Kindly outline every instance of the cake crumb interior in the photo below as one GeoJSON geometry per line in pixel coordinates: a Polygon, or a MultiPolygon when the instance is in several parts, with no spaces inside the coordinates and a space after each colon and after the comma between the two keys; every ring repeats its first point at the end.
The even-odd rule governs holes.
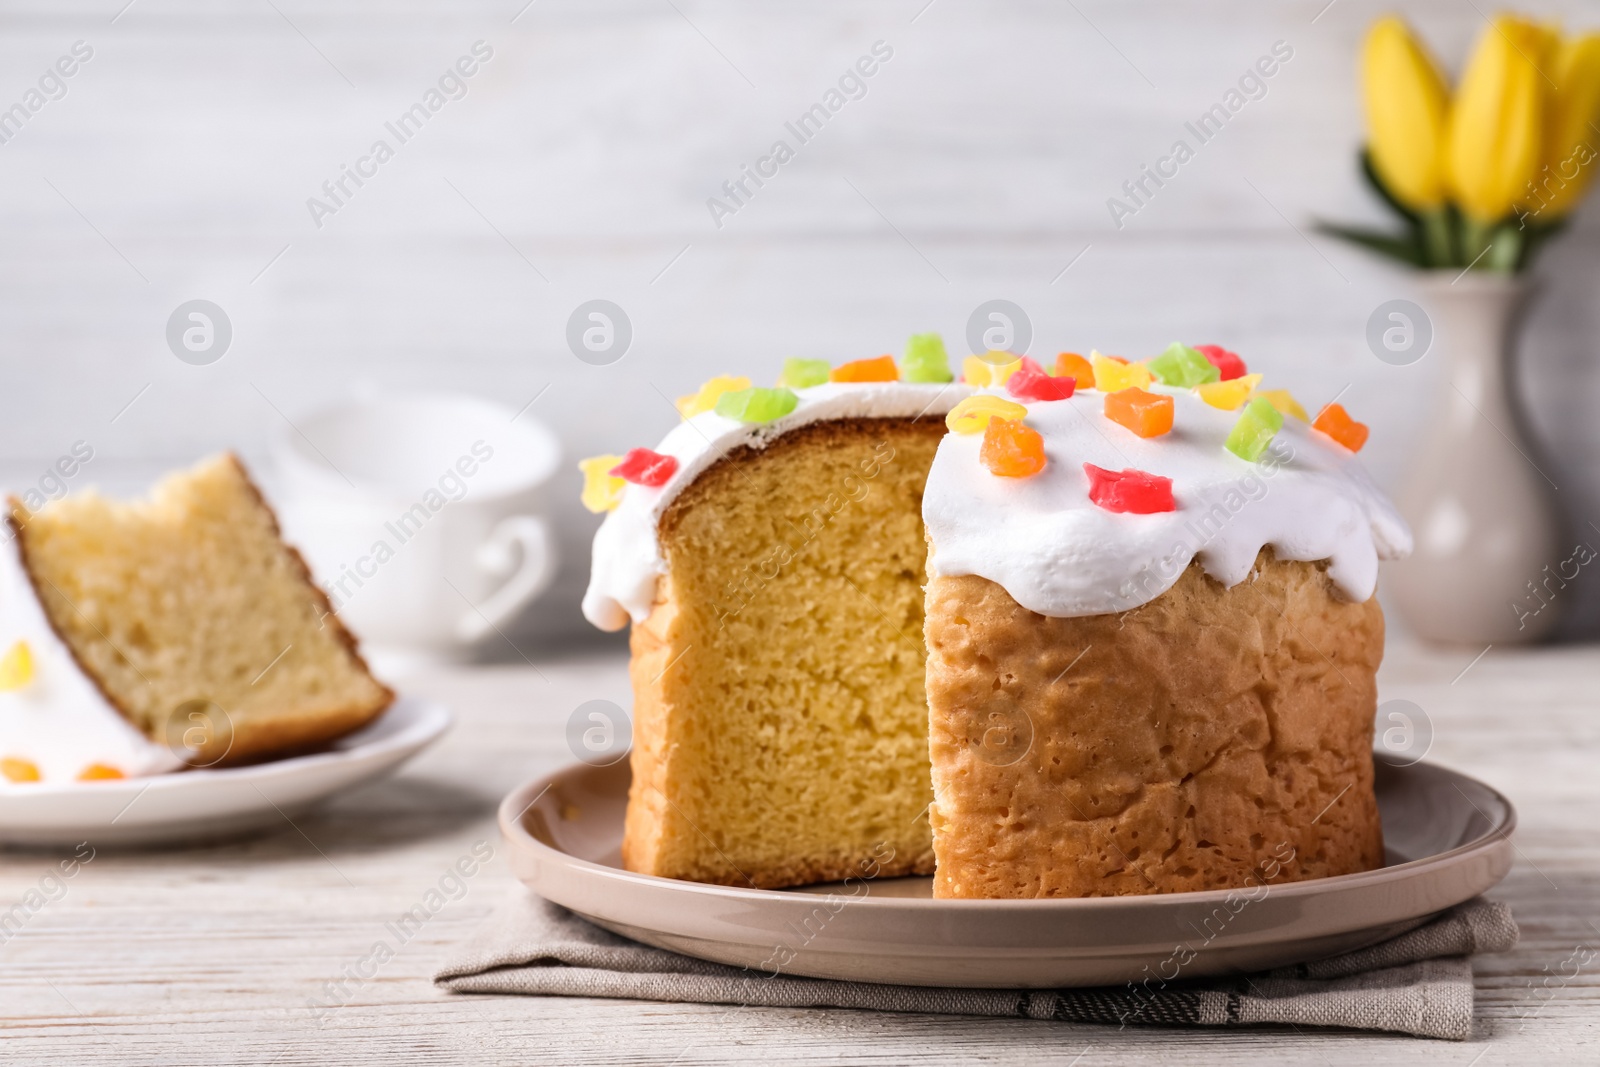
{"type": "Polygon", "coordinates": [[[54,502],[36,513],[19,515],[23,552],[37,593],[53,625],[113,704],[151,739],[193,747],[196,765],[264,758],[322,743],[360,726],[386,707],[393,696],[368,673],[296,555],[279,538],[276,521],[235,459],[226,455],[162,480],[146,500],[119,503],[89,490],[54,502]]]}
{"type": "Polygon", "coordinates": [[[633,790],[623,856],[631,870],[701,881],[768,887],[932,871],[933,856],[926,810],[932,798],[923,634],[926,548],[921,515],[922,489],[945,426],[929,419],[845,419],[795,429],[761,449],[737,449],[701,476],[670,506],[659,527],[668,570],[650,618],[634,627],[635,748],[633,790]]]}

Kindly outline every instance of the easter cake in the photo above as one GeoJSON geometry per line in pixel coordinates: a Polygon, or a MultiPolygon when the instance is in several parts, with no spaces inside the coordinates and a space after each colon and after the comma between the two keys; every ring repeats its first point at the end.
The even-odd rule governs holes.
{"type": "Polygon", "coordinates": [[[388,707],[394,695],[373,678],[296,552],[282,541],[272,513],[236,458],[225,454],[163,479],[144,502],[114,502],[87,491],[30,510],[13,497],[0,562],[0,785],[136,777],[180,769],[255,761],[317,747],[366,724],[388,707]]]}
{"type": "Polygon", "coordinates": [[[609,513],[598,531],[585,615],[603,629],[631,628],[635,734],[622,860],[630,871],[763,889],[860,877],[933,874],[935,896],[985,898],[1134,894],[1234,887],[1371,870],[1383,862],[1370,756],[1383,620],[1373,595],[1378,562],[1409,551],[1409,533],[1354,459],[1367,430],[1332,403],[1312,420],[1284,390],[1265,390],[1231,351],[1176,344],[1144,363],[1064,353],[1050,370],[1005,352],[969,358],[957,383],[937,336],[916,336],[900,364],[888,356],[841,365],[790,359],[776,389],[720,377],[678,403],[685,420],[656,447],[584,461],[586,506],[609,513]]]}

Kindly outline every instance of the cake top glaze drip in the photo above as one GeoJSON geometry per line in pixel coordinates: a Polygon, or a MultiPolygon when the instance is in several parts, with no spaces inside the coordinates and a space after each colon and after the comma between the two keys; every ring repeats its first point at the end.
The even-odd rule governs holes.
{"type": "MultiPolygon", "coordinates": [[[[1258,375],[1242,381],[1243,363],[1221,384],[1212,373],[1193,387],[1153,382],[1145,367],[1095,355],[1096,373],[1139,378],[1152,406],[1171,413],[1168,428],[1132,430],[1129,416],[1108,411],[1108,392],[1079,390],[1067,399],[1032,399],[1038,388],[1007,390],[1007,375],[968,360],[968,379],[987,378],[993,384],[829,383],[799,390],[793,411],[768,423],[748,423],[703,410],[672,430],[655,451],[678,461],[676,470],[662,486],[616,483],[615,506],[597,533],[584,615],[598,627],[611,631],[648,616],[664,565],[656,528],[670,502],[716,461],[742,445],[758,448],[791,429],[820,420],[859,417],[942,417],[968,396],[1025,397],[1023,423],[1043,439],[1043,464],[1023,464],[1024,477],[1002,477],[983,455],[985,432],[951,432],[940,444],[927,483],[922,511],[931,546],[929,576],[978,575],[1000,584],[1019,604],[1044,616],[1069,617],[1124,611],[1155,599],[1172,586],[1193,559],[1228,588],[1246,579],[1264,546],[1285,560],[1328,561],[1328,574],[1344,597],[1364,602],[1375,590],[1378,561],[1409,554],[1411,533],[1341,439],[1309,426],[1288,393],[1254,391],[1258,375]],[[1130,514],[1110,509],[1099,485],[1091,499],[1091,476],[1102,483],[1110,471],[1155,483],[1170,480],[1172,510],[1130,514]],[[1240,456],[1240,426],[1247,412],[1217,406],[1219,383],[1243,405],[1247,396],[1269,399],[1293,413],[1257,434],[1254,462],[1240,456]]],[[[1196,375],[1198,354],[1167,374],[1196,375]]],[[[1089,366],[1081,357],[1064,355],[1057,366],[1089,366]]],[[[1269,417],[1277,414],[1264,400],[1251,402],[1269,417]]],[[[1024,365],[1021,374],[1046,373],[1024,365]]]]}

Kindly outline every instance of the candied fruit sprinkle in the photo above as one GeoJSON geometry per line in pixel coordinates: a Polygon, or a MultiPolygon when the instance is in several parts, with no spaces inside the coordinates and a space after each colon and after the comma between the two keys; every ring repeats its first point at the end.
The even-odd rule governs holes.
{"type": "Polygon", "coordinates": [[[798,406],[798,397],[792,390],[783,387],[771,388],[752,387],[734,392],[725,393],[718,400],[715,411],[719,415],[746,423],[768,423],[792,412],[798,406]]]}
{"type": "Polygon", "coordinates": [[[689,418],[714,409],[719,398],[725,393],[749,388],[752,383],[748,377],[721,375],[713,378],[702,384],[696,393],[679,397],[675,404],[683,418],[689,418]]]}
{"type": "Polygon", "coordinates": [[[1218,345],[1210,344],[1200,344],[1192,347],[1218,369],[1222,382],[1244,377],[1248,372],[1246,365],[1238,355],[1218,345]]]}
{"type": "Polygon", "coordinates": [[[125,774],[119,769],[108,764],[98,762],[87,765],[77,776],[77,781],[113,780],[126,778],[125,774]]]}
{"type": "Polygon", "coordinates": [[[992,420],[1020,420],[1026,416],[1027,410],[1022,404],[985,393],[964,398],[953,407],[946,416],[946,425],[950,431],[960,434],[972,434],[983,432],[992,420]]]}
{"type": "Polygon", "coordinates": [[[645,448],[636,448],[629,451],[620,463],[609,470],[609,475],[622,478],[629,483],[652,487],[658,487],[666,483],[678,469],[680,463],[676,457],[661,454],[645,448]]]}
{"type": "Polygon", "coordinates": [[[1284,415],[1265,398],[1257,397],[1249,401],[1225,441],[1225,449],[1247,462],[1257,462],[1284,423],[1284,415]]]}
{"type": "Polygon", "coordinates": [[[795,389],[809,388],[829,381],[831,366],[827,360],[787,357],[777,382],[777,386],[795,389]]]}
{"type": "Polygon", "coordinates": [[[1321,432],[1352,453],[1360,451],[1368,439],[1369,430],[1366,425],[1352,419],[1342,405],[1335,402],[1327,405],[1321,410],[1312,424],[1313,429],[1321,432]]]}
{"type": "Polygon", "coordinates": [[[1176,504],[1173,496],[1171,479],[1134,469],[1125,469],[1119,472],[1101,468],[1085,462],[1083,468],[1089,481],[1089,499],[1098,506],[1115,513],[1149,514],[1176,511],[1176,504]]]}
{"type": "Polygon", "coordinates": [[[22,640],[17,640],[0,660],[0,691],[14,691],[25,687],[33,680],[35,672],[34,661],[29,644],[22,640]]]}
{"type": "Polygon", "coordinates": [[[953,380],[945,345],[940,334],[936,333],[913,334],[908,340],[902,364],[904,381],[918,383],[946,383],[953,380]]]}
{"type": "Polygon", "coordinates": [[[610,512],[620,504],[623,490],[627,483],[622,477],[613,475],[611,471],[624,461],[625,456],[606,454],[582,460],[578,465],[585,479],[580,501],[586,509],[594,513],[610,512]]]}
{"type": "Polygon", "coordinates": [[[1008,352],[992,350],[981,356],[968,356],[963,362],[963,381],[967,384],[979,387],[1002,387],[1022,365],[1022,360],[1008,352]]]}
{"type": "Polygon", "coordinates": [[[1220,371],[1198,351],[1179,342],[1173,342],[1166,350],[1146,363],[1150,370],[1162,384],[1184,388],[1193,388],[1203,384],[1220,381],[1220,371]]]}
{"type": "Polygon", "coordinates": [[[1298,421],[1309,423],[1311,419],[1304,408],[1299,404],[1288,390],[1257,390],[1252,395],[1267,401],[1270,405],[1283,415],[1295,417],[1298,421]]]}
{"type": "Polygon", "coordinates": [[[1129,363],[1092,351],[1090,360],[1094,378],[1094,388],[1104,393],[1112,393],[1131,388],[1147,389],[1154,379],[1148,367],[1137,363],[1129,363]]]}
{"type": "Polygon", "coordinates": [[[1094,375],[1092,366],[1089,360],[1077,353],[1063,352],[1058,354],[1054,369],[1054,375],[1058,377],[1069,377],[1074,379],[1077,389],[1094,389],[1094,375]]]}
{"type": "Polygon", "coordinates": [[[1019,420],[992,418],[985,429],[979,455],[980,462],[993,474],[1000,477],[1019,478],[1032,476],[1044,469],[1046,462],[1043,439],[1039,433],[1019,420]]]}
{"type": "Polygon", "coordinates": [[[833,368],[830,374],[830,381],[845,383],[878,382],[892,382],[900,379],[899,371],[892,356],[886,354],[878,357],[847,362],[833,368]]]}
{"type": "Polygon", "coordinates": [[[1233,411],[1241,407],[1260,383],[1263,375],[1251,374],[1238,378],[1202,384],[1196,388],[1196,392],[1205,403],[1220,410],[1233,411]]]}
{"type": "Polygon", "coordinates": [[[1151,438],[1168,433],[1173,426],[1175,404],[1172,396],[1151,393],[1142,388],[1132,387],[1105,396],[1104,413],[1106,417],[1143,438],[1151,438]]]}
{"type": "Polygon", "coordinates": [[[1076,380],[1071,377],[1058,377],[1047,374],[1042,371],[1024,367],[1014,374],[1007,383],[1007,391],[1013,396],[1021,400],[1044,401],[1053,401],[1069,399],[1074,395],[1076,380]]]}
{"type": "Polygon", "coordinates": [[[0,776],[13,783],[24,783],[37,782],[41,780],[41,775],[37,764],[28,759],[7,756],[0,759],[0,776]]]}

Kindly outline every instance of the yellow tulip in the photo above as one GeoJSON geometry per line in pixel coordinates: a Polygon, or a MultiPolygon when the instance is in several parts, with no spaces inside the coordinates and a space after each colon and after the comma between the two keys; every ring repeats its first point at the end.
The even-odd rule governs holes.
{"type": "Polygon", "coordinates": [[[1448,88],[1434,61],[1399,17],[1391,15],[1378,20],[1367,33],[1360,60],[1369,135],[1368,149],[1374,170],[1392,195],[1408,207],[1421,211],[1437,208],[1444,197],[1442,158],[1448,106],[1448,88]]]}
{"type": "Polygon", "coordinates": [[[1485,224],[1504,218],[1526,195],[1527,186],[1542,165],[1541,147],[1547,72],[1555,41],[1552,31],[1510,16],[1498,16],[1480,37],[1465,70],[1448,119],[1446,138],[1446,181],[1455,201],[1472,219],[1485,224]]]}
{"type": "Polygon", "coordinates": [[[1600,34],[1589,34],[1560,43],[1548,72],[1556,87],[1550,91],[1543,136],[1543,164],[1523,202],[1530,215],[1549,223],[1569,212],[1583,196],[1600,165],[1600,135],[1594,127],[1600,116],[1600,34]]]}

